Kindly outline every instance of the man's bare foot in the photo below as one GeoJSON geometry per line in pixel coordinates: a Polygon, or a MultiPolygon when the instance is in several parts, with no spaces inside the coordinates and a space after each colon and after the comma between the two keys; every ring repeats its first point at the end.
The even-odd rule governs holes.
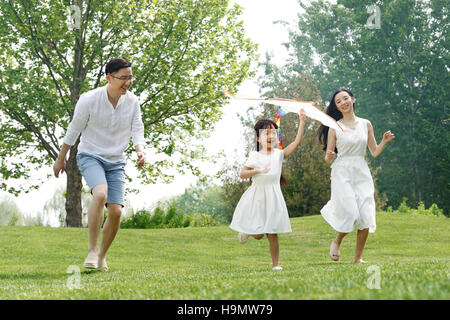
{"type": "Polygon", "coordinates": [[[106,258],[104,257],[100,257],[99,255],[98,259],[98,263],[97,270],[101,270],[106,271],[108,270],[108,265],[107,267],[106,258]]]}
{"type": "Polygon", "coordinates": [[[88,252],[88,255],[83,264],[83,267],[89,269],[96,269],[98,265],[98,259],[97,252],[92,250],[88,252]]]}

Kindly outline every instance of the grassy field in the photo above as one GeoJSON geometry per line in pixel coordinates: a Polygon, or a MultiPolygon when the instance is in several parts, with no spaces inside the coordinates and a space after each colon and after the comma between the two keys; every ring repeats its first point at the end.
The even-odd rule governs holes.
{"type": "Polygon", "coordinates": [[[356,265],[352,263],[356,236],[356,231],[347,236],[341,248],[341,260],[335,263],[328,257],[329,245],[335,233],[320,216],[314,216],[291,219],[293,232],[280,236],[280,263],[285,270],[276,272],[271,270],[271,261],[267,238],[257,241],[251,238],[244,246],[237,241],[237,234],[226,226],[202,228],[134,230],[130,229],[121,229],[107,257],[110,272],[90,271],[81,267],[87,253],[88,229],[33,227],[0,227],[0,299],[231,299],[450,299],[450,219],[428,216],[386,213],[377,213],[377,233],[370,234],[363,258],[369,263],[356,265]],[[373,288],[379,278],[379,289],[373,288]]]}

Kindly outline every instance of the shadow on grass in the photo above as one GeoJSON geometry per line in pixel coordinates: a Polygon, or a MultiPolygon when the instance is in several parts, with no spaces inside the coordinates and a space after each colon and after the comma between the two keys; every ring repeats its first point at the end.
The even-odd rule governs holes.
{"type": "Polygon", "coordinates": [[[82,275],[89,275],[93,274],[104,273],[104,271],[96,269],[86,269],[83,271],[79,273],[82,275]]]}
{"type": "MultiPolygon", "coordinates": [[[[65,279],[72,274],[71,273],[63,272],[23,272],[25,273],[5,274],[0,274],[0,281],[5,280],[3,281],[30,280],[50,280],[65,279]]],[[[89,275],[102,274],[103,272],[102,270],[92,269],[85,269],[79,273],[82,275],[89,275]]]]}
{"type": "Polygon", "coordinates": [[[352,262],[345,262],[339,261],[341,262],[336,262],[318,263],[307,263],[303,265],[305,266],[328,266],[345,265],[359,265],[352,262]]]}
{"type": "Polygon", "coordinates": [[[58,279],[67,278],[68,274],[69,273],[53,273],[33,272],[29,272],[31,273],[11,274],[0,274],[0,280],[32,280],[43,280],[58,279]]]}

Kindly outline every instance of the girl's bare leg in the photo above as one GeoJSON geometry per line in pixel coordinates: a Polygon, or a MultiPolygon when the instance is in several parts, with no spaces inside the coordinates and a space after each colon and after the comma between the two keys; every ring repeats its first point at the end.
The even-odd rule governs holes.
{"type": "Polygon", "coordinates": [[[267,234],[268,240],[269,240],[270,252],[271,254],[273,267],[278,266],[279,264],[279,243],[277,234],[267,234]]]}
{"type": "Polygon", "coordinates": [[[253,237],[257,240],[259,240],[263,238],[264,236],[264,234],[259,234],[255,235],[250,235],[253,237]]]}

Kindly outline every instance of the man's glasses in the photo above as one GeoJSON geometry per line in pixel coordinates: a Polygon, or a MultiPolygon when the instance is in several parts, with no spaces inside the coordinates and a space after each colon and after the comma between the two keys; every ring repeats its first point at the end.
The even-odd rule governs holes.
{"type": "Polygon", "coordinates": [[[111,74],[109,75],[112,77],[118,79],[122,81],[132,81],[136,79],[133,75],[129,76],[124,76],[118,77],[114,76],[111,74]]]}

